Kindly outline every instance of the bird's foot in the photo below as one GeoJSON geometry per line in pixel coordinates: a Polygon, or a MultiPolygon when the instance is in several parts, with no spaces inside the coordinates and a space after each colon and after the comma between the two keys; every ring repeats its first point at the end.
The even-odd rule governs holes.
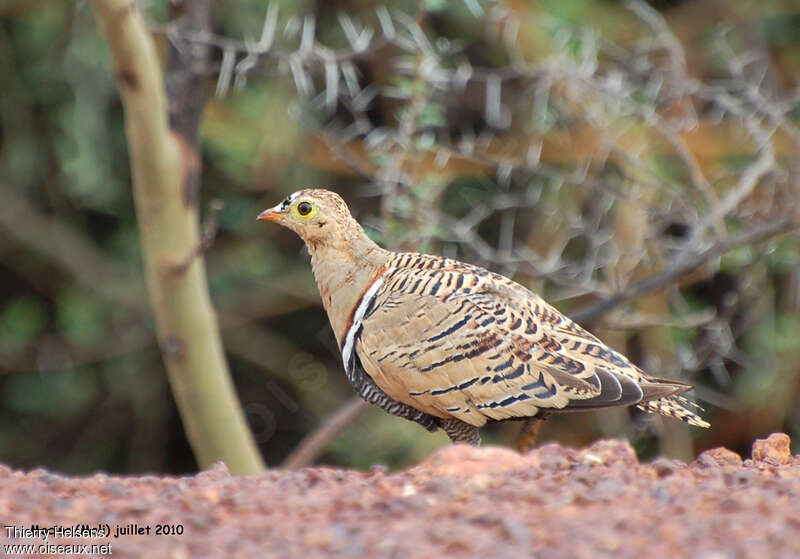
{"type": "Polygon", "coordinates": [[[522,428],[517,438],[515,445],[518,452],[525,453],[533,449],[536,443],[543,419],[539,417],[528,417],[523,424],[522,428]]]}

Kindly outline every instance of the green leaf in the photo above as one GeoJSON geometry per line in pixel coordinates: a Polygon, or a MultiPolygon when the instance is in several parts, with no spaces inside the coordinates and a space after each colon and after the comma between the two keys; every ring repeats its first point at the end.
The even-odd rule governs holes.
{"type": "Polygon", "coordinates": [[[448,0],[424,0],[425,11],[433,13],[445,11],[448,7],[448,0]]]}
{"type": "Polygon", "coordinates": [[[39,335],[46,323],[47,319],[45,311],[40,300],[29,296],[23,296],[15,299],[4,307],[0,316],[0,346],[6,352],[16,352],[22,349],[34,338],[39,335]]]}
{"type": "Polygon", "coordinates": [[[14,375],[9,378],[2,393],[2,402],[6,408],[18,413],[39,414],[54,417],[66,417],[87,408],[97,395],[97,388],[94,377],[87,371],[78,372],[73,370],[39,374],[35,373],[14,375]]]}
{"type": "Polygon", "coordinates": [[[440,127],[446,125],[445,112],[444,107],[438,103],[425,103],[422,107],[419,114],[419,126],[423,128],[436,127],[440,127]]]}
{"type": "Polygon", "coordinates": [[[416,146],[417,150],[422,151],[427,151],[432,150],[435,146],[435,134],[427,132],[418,136],[416,140],[416,146]]]}
{"type": "Polygon", "coordinates": [[[390,159],[388,155],[383,153],[376,153],[374,154],[370,154],[369,157],[370,161],[375,165],[379,167],[385,167],[389,165],[390,159]]]}
{"type": "Polygon", "coordinates": [[[74,343],[85,344],[102,339],[106,334],[104,322],[104,314],[97,300],[77,291],[68,291],[61,294],[57,299],[56,321],[60,330],[66,339],[74,343]]]}

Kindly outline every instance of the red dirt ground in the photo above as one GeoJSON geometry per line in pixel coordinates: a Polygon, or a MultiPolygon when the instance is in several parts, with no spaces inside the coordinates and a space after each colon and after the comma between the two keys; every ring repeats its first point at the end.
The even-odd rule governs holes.
{"type": "Polygon", "coordinates": [[[40,470],[21,472],[0,465],[0,545],[33,544],[33,553],[16,556],[65,557],[67,552],[39,545],[111,544],[110,552],[85,553],[84,557],[168,557],[172,558],[247,557],[261,558],[380,557],[409,559],[438,557],[545,558],[626,558],[641,557],[711,559],[800,557],[800,457],[790,455],[788,435],[776,434],[753,444],[753,458],[743,461],[737,454],[722,448],[704,452],[691,465],[664,459],[641,465],[627,442],[603,440],[581,451],[548,444],[523,456],[505,448],[445,447],[414,468],[395,474],[316,468],[295,471],[273,470],[259,476],[233,477],[222,464],[191,477],[121,477],[99,474],[89,477],[65,477],[40,470]],[[46,539],[17,537],[6,526],[71,527],[83,524],[111,529],[110,537],[70,538],[51,532],[46,539]],[[158,525],[183,526],[181,535],[155,535],[158,525]],[[151,534],[114,536],[115,530],[132,525],[151,534]]]}

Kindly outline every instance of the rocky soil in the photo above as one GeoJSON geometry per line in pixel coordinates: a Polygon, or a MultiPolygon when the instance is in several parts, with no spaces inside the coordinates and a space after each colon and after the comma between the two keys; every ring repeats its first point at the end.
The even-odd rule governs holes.
{"type": "Polygon", "coordinates": [[[198,558],[209,557],[385,557],[406,559],[439,557],[546,558],[660,557],[704,559],[800,557],[800,456],[791,457],[787,435],[775,434],[754,444],[751,460],[723,448],[707,451],[690,464],[663,459],[641,465],[627,442],[607,440],[578,451],[550,443],[525,455],[503,448],[446,447],[409,471],[390,474],[379,469],[367,473],[326,468],[310,468],[298,471],[274,470],[259,476],[232,477],[222,464],[191,477],[121,477],[99,474],[89,477],[66,477],[39,470],[23,472],[0,466],[0,545],[35,545],[20,556],[63,557],[77,549],[46,547],[89,544],[81,556],[198,558]],[[29,538],[7,526],[53,528],[45,540],[41,531],[29,538]],[[86,538],[69,537],[63,530],[83,525],[111,533],[85,532],[86,538]],[[116,537],[117,529],[134,534],[116,537]]]}

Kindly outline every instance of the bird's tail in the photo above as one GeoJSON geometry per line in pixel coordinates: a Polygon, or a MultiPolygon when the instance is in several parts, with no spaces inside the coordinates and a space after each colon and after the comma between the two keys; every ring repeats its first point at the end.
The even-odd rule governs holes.
{"type": "Polygon", "coordinates": [[[693,409],[699,411],[704,411],[701,407],[682,396],[678,395],[673,395],[654,400],[643,402],[638,405],[639,408],[645,411],[675,418],[695,426],[706,428],[710,427],[710,423],[702,419],[693,409]]]}

